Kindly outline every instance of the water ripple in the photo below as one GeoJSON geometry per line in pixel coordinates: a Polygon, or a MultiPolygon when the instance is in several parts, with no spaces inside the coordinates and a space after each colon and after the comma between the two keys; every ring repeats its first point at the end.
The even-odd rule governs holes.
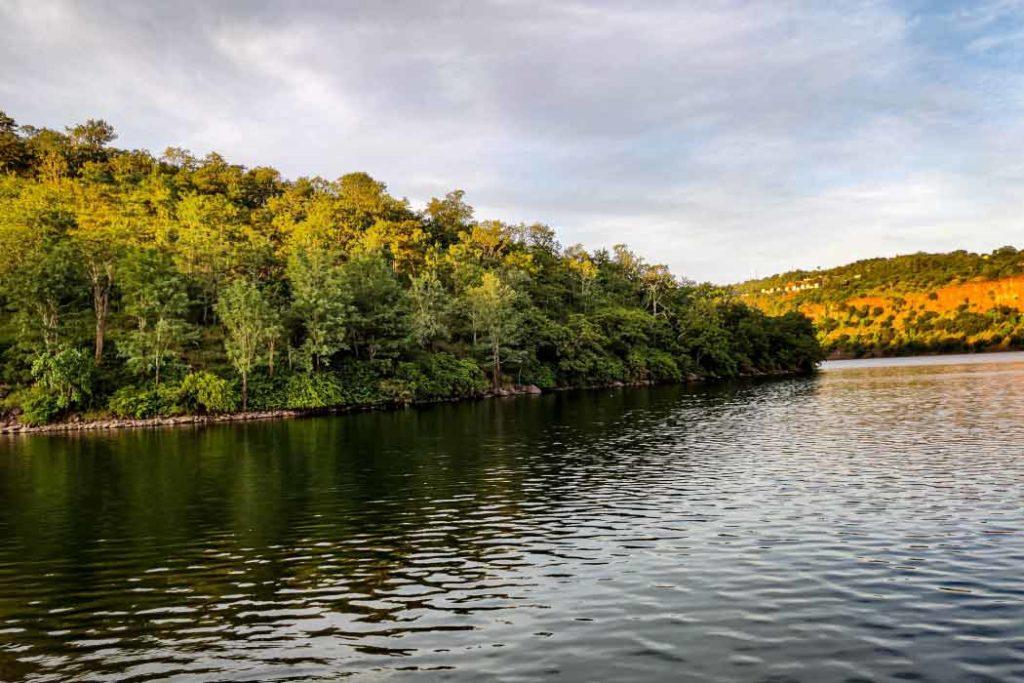
{"type": "Polygon", "coordinates": [[[451,679],[691,680],[718,681],[1014,680],[1024,678],[1024,359],[1008,356],[961,364],[848,366],[812,378],[696,389],[675,387],[591,392],[279,423],[73,437],[37,437],[0,441],[0,681],[297,680],[422,676],[451,679]]]}

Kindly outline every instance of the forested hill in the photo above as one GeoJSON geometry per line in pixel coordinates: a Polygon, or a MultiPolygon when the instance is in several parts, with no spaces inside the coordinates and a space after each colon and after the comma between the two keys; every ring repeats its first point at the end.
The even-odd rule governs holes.
{"type": "Polygon", "coordinates": [[[363,173],[287,180],[271,167],[242,168],[213,153],[201,158],[174,147],[159,155],[111,146],[116,137],[108,123],[93,120],[60,131],[22,126],[0,112],[0,394],[6,419],[36,424],[77,415],[141,417],[248,409],[313,408],[450,399],[530,384],[544,388],[669,381],[810,370],[821,356],[810,322],[799,313],[770,317],[738,301],[728,289],[688,284],[622,246],[591,252],[578,245],[562,247],[549,227],[480,220],[457,189],[418,208],[388,193],[384,184],[363,173]]]}
{"type": "Polygon", "coordinates": [[[826,270],[793,271],[736,285],[741,300],[772,315],[799,310],[813,319],[824,350],[837,355],[899,355],[921,353],[1024,348],[1024,253],[1011,245],[984,255],[960,251],[944,254],[923,253],[865,260],[826,270]]]}

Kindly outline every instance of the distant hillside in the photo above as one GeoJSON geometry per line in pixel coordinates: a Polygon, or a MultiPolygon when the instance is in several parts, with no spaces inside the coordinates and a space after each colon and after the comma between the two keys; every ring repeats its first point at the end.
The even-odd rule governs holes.
{"type": "Polygon", "coordinates": [[[888,258],[869,259],[826,270],[798,270],[742,283],[735,288],[743,301],[773,315],[798,309],[814,320],[820,340],[827,351],[836,356],[887,355],[1024,348],[1024,252],[1009,245],[986,255],[960,251],[944,254],[919,253],[888,258]]]}

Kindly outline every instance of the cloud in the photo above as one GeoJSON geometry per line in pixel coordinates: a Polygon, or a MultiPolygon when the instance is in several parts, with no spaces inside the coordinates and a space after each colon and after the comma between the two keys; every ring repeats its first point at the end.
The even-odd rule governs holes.
{"type": "Polygon", "coordinates": [[[117,125],[123,145],[161,150],[169,145],[220,151],[241,164],[272,164],[290,176],[366,170],[415,203],[461,186],[482,216],[548,222],[564,240],[596,247],[626,241],[650,261],[665,261],[681,274],[724,282],[799,266],[833,265],[853,258],[921,249],[990,248],[1024,238],[1019,225],[1022,129],[1017,34],[1023,25],[1019,3],[996,2],[928,12],[889,2],[693,3],[513,2],[131,3],[0,0],[0,64],[0,105],[22,122],[58,126],[99,115],[117,125]]]}

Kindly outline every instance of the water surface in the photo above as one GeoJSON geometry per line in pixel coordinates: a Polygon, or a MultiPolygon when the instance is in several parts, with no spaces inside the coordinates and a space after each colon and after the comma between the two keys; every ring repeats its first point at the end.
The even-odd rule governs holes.
{"type": "Polygon", "coordinates": [[[66,436],[0,438],[0,680],[334,680],[349,673],[359,679],[529,680],[546,677],[574,680],[1012,680],[1024,674],[1024,354],[940,360],[829,364],[817,377],[703,388],[668,387],[573,393],[274,423],[66,436]]]}

